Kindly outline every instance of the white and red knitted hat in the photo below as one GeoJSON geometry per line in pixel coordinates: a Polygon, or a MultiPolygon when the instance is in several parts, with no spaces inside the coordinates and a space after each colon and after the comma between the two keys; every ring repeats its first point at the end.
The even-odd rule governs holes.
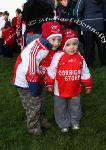
{"type": "Polygon", "coordinates": [[[47,39],[48,39],[54,36],[60,36],[62,39],[61,25],[57,22],[53,21],[51,22],[46,22],[42,24],[42,36],[47,39]]]}
{"type": "Polygon", "coordinates": [[[71,40],[72,39],[77,39],[78,41],[78,35],[77,34],[74,30],[70,29],[65,29],[64,31],[63,29],[62,35],[62,39],[61,46],[64,51],[64,47],[66,46],[67,42],[71,40]]]}

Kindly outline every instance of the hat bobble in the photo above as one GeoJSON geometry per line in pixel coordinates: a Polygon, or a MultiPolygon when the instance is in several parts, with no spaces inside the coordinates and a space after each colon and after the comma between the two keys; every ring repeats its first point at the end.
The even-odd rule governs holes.
{"type": "Polygon", "coordinates": [[[77,39],[78,41],[78,35],[77,34],[74,30],[70,29],[65,29],[64,31],[63,29],[62,36],[62,41],[61,46],[64,51],[64,49],[68,41],[70,41],[72,39],[77,39]]]}
{"type": "Polygon", "coordinates": [[[46,22],[42,24],[42,36],[47,39],[48,39],[55,36],[60,36],[62,39],[61,27],[59,23],[54,21],[50,22],[46,22]]]}

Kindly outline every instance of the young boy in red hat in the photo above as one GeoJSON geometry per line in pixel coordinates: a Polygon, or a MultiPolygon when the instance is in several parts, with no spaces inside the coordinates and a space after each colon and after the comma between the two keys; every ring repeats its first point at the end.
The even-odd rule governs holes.
{"type": "Polygon", "coordinates": [[[91,92],[91,82],[92,84],[91,76],[89,72],[88,68],[84,59],[80,54],[78,51],[78,45],[79,41],[76,32],[70,29],[67,29],[63,31],[62,40],[62,45],[63,51],[60,51],[56,53],[55,54],[50,65],[47,70],[46,81],[49,93],[50,92],[52,92],[54,86],[54,113],[56,122],[63,133],[64,132],[68,132],[68,128],[72,126],[72,129],[79,129],[79,124],[81,117],[81,107],[80,103],[81,83],[85,86],[87,94],[91,92]]]}
{"type": "Polygon", "coordinates": [[[38,135],[43,132],[41,127],[48,128],[49,125],[47,125],[46,120],[41,114],[42,113],[41,110],[42,102],[44,98],[41,94],[42,94],[42,81],[46,71],[47,67],[49,66],[53,56],[57,49],[60,45],[62,37],[61,30],[61,26],[56,22],[44,22],[42,26],[42,37],[39,38],[31,42],[21,53],[17,58],[14,70],[14,77],[13,82],[18,88],[19,86],[18,91],[20,96],[22,100],[22,103],[25,109],[26,109],[27,123],[28,128],[30,133],[33,133],[34,135],[38,135]]]}

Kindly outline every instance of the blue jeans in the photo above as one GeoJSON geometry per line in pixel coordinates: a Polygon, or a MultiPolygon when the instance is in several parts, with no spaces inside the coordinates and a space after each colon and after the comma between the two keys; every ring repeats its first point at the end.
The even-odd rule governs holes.
{"type": "Polygon", "coordinates": [[[26,39],[26,45],[27,45],[34,40],[41,36],[41,34],[27,34],[26,39]]]}

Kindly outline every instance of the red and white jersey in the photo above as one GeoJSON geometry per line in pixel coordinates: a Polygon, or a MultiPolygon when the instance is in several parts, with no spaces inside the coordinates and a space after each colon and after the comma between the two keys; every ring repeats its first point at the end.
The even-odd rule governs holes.
{"type": "Polygon", "coordinates": [[[89,70],[83,57],[78,52],[73,55],[69,55],[62,51],[61,52],[57,52],[54,56],[52,60],[51,64],[48,68],[47,71],[46,78],[45,78],[47,86],[53,86],[54,84],[54,94],[58,96],[65,97],[70,97],[77,96],[81,91],[81,84],[82,84],[87,88],[91,88],[91,81],[92,83],[90,72],[89,74],[89,70]]]}
{"type": "Polygon", "coordinates": [[[40,82],[42,77],[45,73],[47,69],[47,68],[50,64],[53,56],[55,52],[56,51],[50,50],[45,46],[45,45],[41,43],[40,39],[38,38],[30,43],[21,53],[18,57],[16,61],[15,67],[14,70],[14,77],[13,81],[14,85],[16,85],[20,87],[27,88],[28,86],[28,82],[35,82],[39,81],[40,82]],[[48,57],[49,55],[49,59],[48,57]]]}
{"type": "Polygon", "coordinates": [[[14,29],[11,27],[6,28],[2,29],[2,37],[4,40],[4,44],[9,45],[13,45],[11,44],[15,43],[15,36],[14,29]]]}

